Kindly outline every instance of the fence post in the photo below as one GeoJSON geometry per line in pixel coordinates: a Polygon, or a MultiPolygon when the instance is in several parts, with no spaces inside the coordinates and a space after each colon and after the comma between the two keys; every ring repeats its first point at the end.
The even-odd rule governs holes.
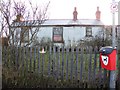
{"type": "Polygon", "coordinates": [[[0,90],[2,89],[2,43],[0,41],[0,90]]]}
{"type": "MultiPolygon", "coordinates": [[[[115,34],[116,34],[115,31],[115,12],[113,10],[112,17],[112,47],[115,48],[117,46],[115,34]]],[[[115,89],[116,85],[116,70],[112,70],[114,71],[110,71],[110,81],[109,85],[110,89],[114,89],[113,88],[115,89]]],[[[112,0],[112,4],[114,5],[115,1],[116,0],[112,0]]],[[[113,7],[113,9],[114,9],[114,8],[113,7]]]]}

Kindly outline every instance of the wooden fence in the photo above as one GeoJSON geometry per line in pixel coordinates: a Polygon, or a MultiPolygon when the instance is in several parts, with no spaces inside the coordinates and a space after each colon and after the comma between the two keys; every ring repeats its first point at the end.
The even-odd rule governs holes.
{"type": "MultiPolygon", "coordinates": [[[[104,88],[108,87],[109,83],[109,71],[102,69],[100,65],[99,54],[99,48],[95,47],[95,48],[90,47],[80,48],[69,48],[61,47],[63,48],[57,47],[44,47],[45,52],[47,53],[40,53],[40,52],[43,48],[43,47],[7,47],[3,47],[3,52],[2,56],[3,64],[3,75],[6,76],[8,70],[11,70],[11,72],[14,72],[16,71],[18,76],[19,74],[23,76],[24,76],[30,73],[38,75],[43,77],[50,78],[53,78],[51,79],[57,82],[53,84],[51,86],[50,84],[52,83],[46,84],[48,85],[43,87],[81,87],[87,88],[91,87],[100,88],[104,88]],[[64,86],[60,86],[60,83],[58,84],[59,81],[64,82],[63,85],[64,86]],[[7,70],[5,69],[6,67],[7,69],[7,70]],[[69,81],[69,85],[68,83],[69,81]]],[[[14,77],[16,74],[14,73],[14,77]]],[[[49,80],[48,78],[48,82],[49,82],[49,80]]]]}

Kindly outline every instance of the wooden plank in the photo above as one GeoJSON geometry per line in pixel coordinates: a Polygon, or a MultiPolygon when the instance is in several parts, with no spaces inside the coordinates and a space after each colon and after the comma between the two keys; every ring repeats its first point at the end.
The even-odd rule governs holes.
{"type": "Polygon", "coordinates": [[[32,71],[32,55],[33,57],[32,53],[32,49],[34,48],[30,47],[30,60],[29,69],[31,73],[32,71]]]}
{"type": "Polygon", "coordinates": [[[84,51],[82,47],[80,50],[80,81],[82,81],[83,68],[83,62],[84,60],[83,55],[84,51]]]}
{"type": "Polygon", "coordinates": [[[9,49],[9,56],[12,57],[9,59],[9,63],[12,62],[10,60],[12,60],[13,59],[14,60],[14,68],[16,68],[16,58],[18,58],[16,57],[16,50],[14,49],[14,47],[9,47],[10,49],[9,49]],[[10,55],[11,52],[12,52],[12,55],[10,55]],[[13,52],[12,51],[13,51],[13,52]]]}
{"type": "Polygon", "coordinates": [[[51,69],[52,65],[51,67],[52,59],[52,47],[50,45],[49,52],[49,56],[48,69],[48,75],[50,78],[51,74],[51,69]]]}
{"type": "Polygon", "coordinates": [[[53,74],[52,74],[55,79],[57,78],[56,74],[56,70],[55,66],[56,68],[55,63],[57,59],[56,58],[56,46],[54,46],[53,49],[53,59],[52,59],[53,61],[52,65],[53,63],[53,74]]]}
{"type": "Polygon", "coordinates": [[[74,49],[72,47],[71,50],[72,48],[71,53],[71,66],[70,77],[71,81],[73,77],[73,65],[74,53],[74,49]]]}
{"type": "Polygon", "coordinates": [[[24,69],[25,71],[24,67],[25,69],[24,64],[24,59],[25,49],[26,48],[22,47],[22,53],[21,57],[22,63],[22,75],[24,75],[24,69]]]}
{"type": "MultiPolygon", "coordinates": [[[[8,68],[10,68],[10,65],[12,60],[12,58],[14,63],[15,61],[16,60],[11,57],[15,57],[14,58],[16,57],[12,55],[14,55],[13,52],[14,54],[14,50],[10,49],[13,47],[8,47],[6,48],[7,54],[7,58],[8,56],[6,63],[8,68]]],[[[15,63],[13,64],[14,66],[15,68],[15,63]]]]}
{"type": "Polygon", "coordinates": [[[6,53],[5,57],[6,55],[5,59],[6,57],[5,62],[6,65],[4,66],[9,67],[9,59],[11,59],[10,54],[9,56],[10,50],[10,48],[9,47],[5,47],[5,51],[6,53]]]}
{"type": "Polygon", "coordinates": [[[62,77],[61,77],[63,81],[64,75],[64,45],[62,48],[62,72],[61,73],[62,77]]]}
{"type": "Polygon", "coordinates": [[[68,66],[68,62],[69,52],[69,48],[67,48],[66,55],[66,80],[68,80],[68,71],[69,73],[68,66]]]}
{"type": "Polygon", "coordinates": [[[84,62],[85,60],[84,65],[84,71],[83,69],[84,75],[84,79],[82,79],[88,82],[88,70],[89,66],[88,68],[89,60],[88,61],[89,57],[89,53],[88,55],[89,51],[89,47],[87,46],[85,47],[83,53],[84,51],[83,55],[84,53],[84,62]]]}
{"type": "Polygon", "coordinates": [[[3,66],[6,66],[8,58],[7,60],[8,57],[7,54],[8,56],[7,52],[7,48],[4,46],[2,50],[3,50],[2,57],[3,61],[2,59],[3,66]],[[6,58],[5,59],[5,57],[6,57],[6,58]]]}
{"type": "Polygon", "coordinates": [[[95,47],[94,52],[94,63],[93,74],[93,78],[95,81],[96,77],[96,73],[97,63],[97,47],[95,47]]]}
{"type": "Polygon", "coordinates": [[[25,51],[25,60],[26,70],[25,68],[27,74],[28,71],[28,57],[27,59],[28,53],[28,48],[26,46],[25,51]]]}
{"type": "Polygon", "coordinates": [[[90,82],[91,78],[91,73],[92,65],[91,67],[92,59],[92,47],[89,47],[89,63],[88,67],[89,65],[88,72],[88,79],[90,82]]]}
{"type": "Polygon", "coordinates": [[[34,49],[34,59],[33,66],[33,70],[35,73],[36,65],[36,47],[32,48],[34,49]]]}
{"type": "Polygon", "coordinates": [[[77,81],[78,77],[78,48],[76,48],[76,59],[75,57],[76,61],[76,65],[74,66],[76,66],[75,73],[75,78],[77,81]]]}
{"type": "Polygon", "coordinates": [[[43,53],[41,53],[42,60],[41,65],[42,66],[41,69],[42,77],[44,74],[44,62],[45,56],[44,58],[45,54],[43,53]]]}
{"type": "Polygon", "coordinates": [[[18,51],[18,58],[17,62],[18,74],[20,73],[20,70],[21,66],[20,68],[21,63],[20,59],[21,53],[21,48],[19,47],[17,47],[18,51]]]}
{"type": "Polygon", "coordinates": [[[57,68],[56,72],[57,78],[56,76],[57,80],[59,78],[59,74],[60,64],[60,49],[61,48],[57,47],[57,53],[56,51],[57,55],[57,61],[56,59],[57,63],[57,68]]]}
{"type": "Polygon", "coordinates": [[[17,71],[18,69],[18,47],[15,47],[15,67],[17,71]]]}
{"type": "Polygon", "coordinates": [[[107,77],[107,71],[108,70],[104,69],[104,71],[103,75],[104,73],[103,78],[103,82],[104,88],[107,87],[107,82],[109,82],[108,78],[107,77]]]}
{"type": "Polygon", "coordinates": [[[7,47],[5,47],[6,57],[5,61],[6,60],[5,62],[7,68],[8,67],[9,59],[9,50],[11,50],[7,47]]]}
{"type": "Polygon", "coordinates": [[[99,69],[98,74],[99,84],[99,88],[101,84],[102,73],[102,70],[100,60],[99,61],[99,69]]]}
{"type": "Polygon", "coordinates": [[[40,73],[40,47],[38,47],[38,52],[37,50],[38,54],[38,73],[40,73]]]}
{"type": "Polygon", "coordinates": [[[51,73],[54,78],[54,47],[52,47],[52,51],[51,60],[51,73]]]}

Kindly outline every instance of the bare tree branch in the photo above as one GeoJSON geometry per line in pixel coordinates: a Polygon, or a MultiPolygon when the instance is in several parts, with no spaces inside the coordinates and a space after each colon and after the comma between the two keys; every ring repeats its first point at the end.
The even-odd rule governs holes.
{"type": "MultiPolygon", "coordinates": [[[[42,10],[39,5],[39,8],[36,4],[35,8],[32,3],[32,2],[29,1],[29,2],[30,7],[28,11],[27,8],[27,7],[24,2],[18,2],[14,0],[10,0],[6,2],[5,2],[2,0],[2,3],[0,3],[0,10],[2,15],[2,19],[0,23],[1,23],[2,26],[1,30],[2,29],[1,31],[5,33],[9,40],[9,45],[21,46],[23,42],[25,47],[26,46],[27,46],[31,44],[38,33],[40,29],[40,27],[36,27],[35,26],[34,31],[31,26],[36,24],[36,23],[40,25],[45,22],[45,21],[47,18],[47,12],[50,2],[47,4],[47,6],[42,10]],[[32,18],[32,23],[30,25],[26,26],[25,25],[26,22],[31,22],[29,19],[31,16],[32,18]],[[26,42],[24,41],[26,36],[24,35],[27,33],[28,33],[29,40],[26,42]],[[16,25],[14,24],[22,25],[19,27],[11,27],[11,25],[16,25]],[[24,18],[24,21],[20,20],[23,18],[24,18]],[[10,1],[14,2],[12,3],[12,5],[10,1]],[[16,19],[13,18],[17,17],[16,18],[16,19]],[[9,34],[8,32],[9,30],[9,34]]],[[[1,34],[2,36],[2,33],[1,34]]]]}

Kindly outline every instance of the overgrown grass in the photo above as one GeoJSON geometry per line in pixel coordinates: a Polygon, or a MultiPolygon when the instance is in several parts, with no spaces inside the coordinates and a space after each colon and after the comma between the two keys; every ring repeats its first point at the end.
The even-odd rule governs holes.
{"type": "Polygon", "coordinates": [[[56,79],[52,77],[44,76],[43,74],[43,76],[38,73],[33,73],[29,72],[23,75],[17,71],[13,70],[15,69],[9,68],[10,69],[6,68],[3,68],[3,75],[2,79],[3,77],[2,83],[3,87],[2,87],[3,89],[8,88],[102,88],[99,82],[98,82],[99,80],[97,79],[93,82],[89,82],[77,80],[73,79],[75,80],[69,80],[71,79],[66,80],[56,79]]]}

